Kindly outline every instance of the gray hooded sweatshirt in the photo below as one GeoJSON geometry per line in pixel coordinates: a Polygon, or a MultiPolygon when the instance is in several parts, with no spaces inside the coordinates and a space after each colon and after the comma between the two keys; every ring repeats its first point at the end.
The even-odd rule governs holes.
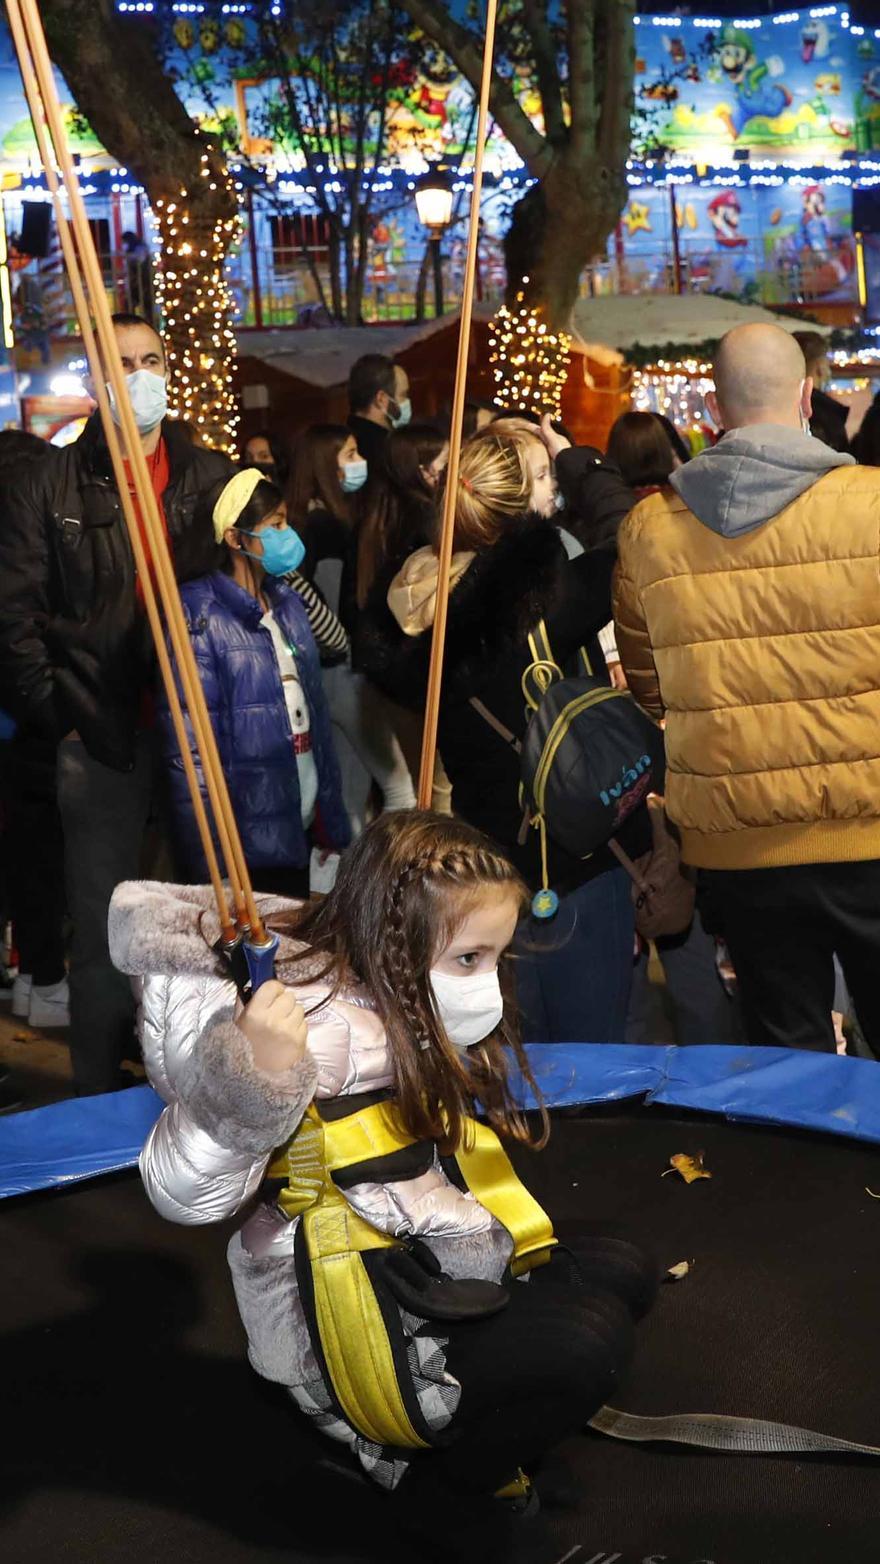
{"type": "Polygon", "coordinates": [[[738,537],[770,521],[833,468],[854,464],[853,456],[836,452],[814,436],[780,425],[763,423],[732,430],[713,447],[672,473],[670,483],[698,519],[711,530],[725,537],[738,537]]]}

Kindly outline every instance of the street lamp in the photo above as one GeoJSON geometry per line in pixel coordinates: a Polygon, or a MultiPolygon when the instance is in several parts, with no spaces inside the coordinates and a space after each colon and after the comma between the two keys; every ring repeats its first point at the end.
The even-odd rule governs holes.
{"type": "Polygon", "coordinates": [[[438,318],[444,313],[444,307],[441,246],[443,235],[452,221],[453,193],[452,180],[447,170],[441,165],[436,165],[416,182],[415,197],[419,219],[429,232],[431,248],[434,283],[435,313],[438,318]]]}

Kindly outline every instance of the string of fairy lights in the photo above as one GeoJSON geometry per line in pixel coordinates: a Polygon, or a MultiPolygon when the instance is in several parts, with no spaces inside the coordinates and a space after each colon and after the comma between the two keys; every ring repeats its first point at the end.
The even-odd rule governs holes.
{"type": "MultiPolygon", "coordinates": [[[[658,362],[634,369],[631,388],[632,408],[637,411],[652,411],[667,416],[681,432],[688,435],[694,449],[699,448],[701,434],[709,423],[705,397],[713,387],[712,365],[704,356],[694,356],[677,359],[658,358],[658,362]]],[[[880,387],[880,346],[831,349],[828,355],[833,377],[828,388],[836,395],[845,399],[854,394],[880,387]]]]}
{"type": "Polygon", "coordinates": [[[666,416],[683,431],[699,428],[706,420],[705,396],[713,388],[712,367],[705,359],[695,357],[672,361],[662,357],[654,364],[634,369],[631,392],[632,406],[635,411],[652,411],[666,416]]]}
{"type": "MultiPolygon", "coordinates": [[[[161,239],[161,254],[156,257],[155,283],[166,348],[171,413],[189,421],[197,432],[219,449],[234,452],[239,416],[231,377],[237,350],[234,324],[237,308],[227,281],[226,257],[241,235],[241,220],[237,213],[221,219],[204,219],[194,213],[191,192],[182,187],[176,200],[155,200],[154,211],[161,239]]],[[[237,200],[237,187],[231,176],[212,167],[209,151],[202,151],[200,173],[214,192],[222,181],[228,193],[237,200]]]]}
{"type": "Polygon", "coordinates": [[[551,331],[542,317],[541,307],[526,302],[524,290],[530,280],[526,276],[512,306],[502,305],[491,323],[489,337],[489,361],[495,384],[495,398],[501,405],[543,413],[548,411],[558,418],[561,413],[561,399],[568,372],[571,338],[565,333],[551,331]]]}

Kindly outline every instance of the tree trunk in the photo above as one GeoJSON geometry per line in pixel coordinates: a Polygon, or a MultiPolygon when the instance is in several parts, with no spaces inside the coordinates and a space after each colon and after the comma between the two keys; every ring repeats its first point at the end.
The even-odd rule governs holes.
{"type": "Polygon", "coordinates": [[[346,226],[344,244],[345,286],[345,325],[354,326],[359,323],[360,303],[357,297],[356,263],[355,258],[355,234],[350,220],[346,226]]]}
{"type": "Polygon", "coordinates": [[[515,206],[505,244],[509,303],[521,289],[527,299],[543,306],[548,327],[566,330],[578,295],[581,273],[592,257],[604,254],[608,234],[614,229],[628,192],[623,174],[615,175],[596,161],[576,164],[570,154],[561,152],[541,183],[534,185],[515,206]]]}
{"type": "MultiPolygon", "coordinates": [[[[635,59],[633,17],[635,0],[571,0],[562,10],[566,18],[567,58],[564,70],[548,22],[545,0],[523,0],[524,27],[531,41],[534,71],[543,101],[546,135],[541,135],[519,106],[509,77],[495,69],[489,105],[496,123],[538,182],[516,206],[505,245],[509,296],[514,298],[528,275],[527,298],[543,307],[549,326],[566,328],[584,265],[603,252],[626,198],[625,168],[631,137],[630,119],[635,59]]],[[[414,22],[450,56],[476,93],[479,87],[482,63],[479,34],[454,19],[445,0],[400,0],[414,22]]],[[[498,54],[503,58],[508,40],[502,17],[498,54]]]]}
{"type": "Polygon", "coordinates": [[[356,271],[354,283],[356,307],[356,324],[363,325],[363,297],[365,288],[369,255],[369,239],[370,235],[369,212],[365,207],[360,207],[358,213],[358,237],[356,271]]]}
{"type": "Polygon", "coordinates": [[[342,255],[339,234],[331,217],[328,244],[328,259],[330,278],[332,309],[333,319],[342,324],[344,317],[342,277],[342,255]]]}
{"type": "Polygon", "coordinates": [[[178,299],[177,278],[184,307],[172,310],[165,329],[171,404],[197,421],[207,441],[227,448],[233,439],[234,405],[228,382],[235,350],[231,305],[225,287],[223,260],[235,235],[238,201],[222,155],[198,135],[158,57],[151,23],[142,17],[119,16],[112,0],[40,0],[40,9],[51,57],[62,73],[79,108],[106,149],[142,183],[161,225],[166,250],[176,220],[168,217],[169,203],[175,203],[177,217],[187,215],[190,233],[178,242],[174,256],[164,255],[166,304],[178,299]],[[198,287],[203,295],[193,313],[198,287]],[[169,272],[176,278],[169,288],[169,272]]]}

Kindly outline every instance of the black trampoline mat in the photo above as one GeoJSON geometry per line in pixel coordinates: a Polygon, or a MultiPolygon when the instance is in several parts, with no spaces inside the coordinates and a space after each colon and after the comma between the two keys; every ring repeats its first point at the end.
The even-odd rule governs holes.
{"type": "MultiPolygon", "coordinates": [[[[262,1384],[248,1367],[225,1260],[227,1228],[182,1228],[158,1219],[134,1174],[6,1203],[0,1215],[3,1267],[0,1319],[6,1455],[0,1517],[0,1557],[12,1564],[39,1564],[57,1558],[84,1564],[257,1564],[261,1561],[385,1564],[418,1556],[395,1545],[394,1499],[329,1471],[319,1460],[338,1448],[305,1432],[282,1392],[262,1384]]],[[[880,1205],[864,1191],[880,1188],[880,1149],[847,1141],[631,1109],[558,1120],[547,1152],[515,1158],[553,1217],[613,1225],[654,1248],[664,1264],[694,1262],[686,1280],[666,1286],[641,1332],[636,1366],[615,1404],[640,1413],[723,1411],[796,1423],[860,1442],[880,1444],[880,1332],[877,1327],[880,1205]],[[714,1177],[692,1185],[660,1176],[671,1154],[702,1150],[714,1177]]],[[[880,1462],[848,1457],[741,1457],[654,1446],[638,1448],[588,1434],[555,1453],[581,1496],[576,1511],[553,1512],[563,1564],[875,1564],[879,1552],[880,1462]]]]}

